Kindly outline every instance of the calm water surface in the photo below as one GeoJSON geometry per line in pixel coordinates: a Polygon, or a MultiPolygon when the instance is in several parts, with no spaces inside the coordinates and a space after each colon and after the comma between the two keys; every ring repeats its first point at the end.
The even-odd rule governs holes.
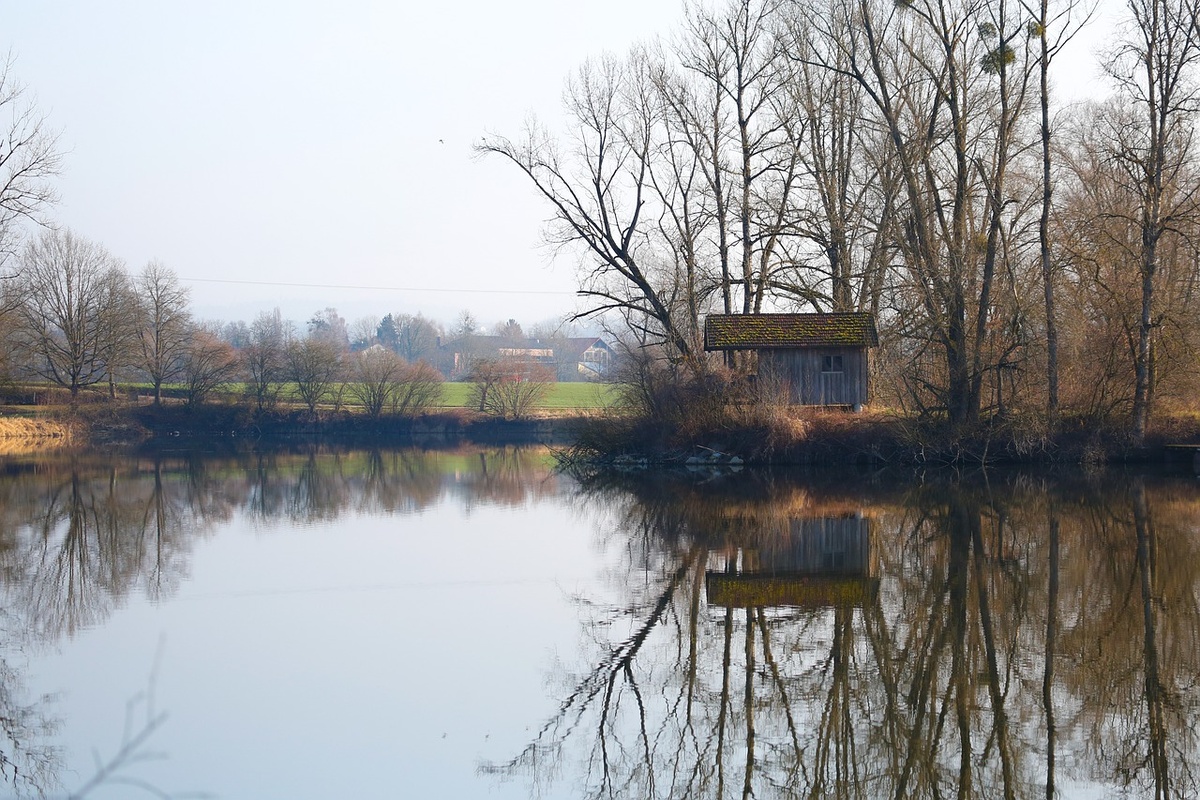
{"type": "Polygon", "coordinates": [[[553,472],[545,450],[355,451],[319,450],[211,456],[181,452],[118,458],[7,459],[0,474],[0,740],[1,796],[293,798],[722,798],[726,797],[1007,798],[1195,797],[1200,663],[1200,498],[1191,476],[999,475],[910,479],[752,472],[631,475],[579,482],[553,472]]]}

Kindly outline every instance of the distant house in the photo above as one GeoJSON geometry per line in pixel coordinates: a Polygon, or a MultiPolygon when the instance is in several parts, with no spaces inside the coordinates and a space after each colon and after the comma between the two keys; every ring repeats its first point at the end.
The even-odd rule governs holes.
{"type": "Polygon", "coordinates": [[[849,406],[857,410],[869,400],[868,347],[878,346],[878,336],[873,315],[866,313],[832,313],[732,315],[709,314],[705,322],[705,351],[756,350],[758,357],[757,380],[760,391],[777,391],[780,397],[790,404],[824,406],[849,406]]]}
{"type": "Polygon", "coordinates": [[[614,350],[600,337],[570,337],[565,340],[559,360],[559,380],[600,380],[606,376],[614,361],[614,350]]]}
{"type": "Polygon", "coordinates": [[[481,335],[470,335],[439,344],[438,364],[444,375],[452,379],[464,379],[469,375],[474,364],[481,359],[507,360],[542,366],[554,373],[558,381],[598,380],[606,374],[613,360],[613,350],[599,337],[553,337],[548,339],[522,338],[481,335]]]}

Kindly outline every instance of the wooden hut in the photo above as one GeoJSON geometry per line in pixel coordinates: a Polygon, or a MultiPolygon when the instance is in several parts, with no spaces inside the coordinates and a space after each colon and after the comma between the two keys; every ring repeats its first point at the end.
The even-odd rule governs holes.
{"type": "Polygon", "coordinates": [[[829,313],[728,315],[710,314],[705,321],[705,351],[754,350],[758,355],[757,380],[761,391],[773,391],[790,404],[851,406],[857,411],[869,400],[868,348],[879,345],[874,317],[869,312],[829,313]]]}

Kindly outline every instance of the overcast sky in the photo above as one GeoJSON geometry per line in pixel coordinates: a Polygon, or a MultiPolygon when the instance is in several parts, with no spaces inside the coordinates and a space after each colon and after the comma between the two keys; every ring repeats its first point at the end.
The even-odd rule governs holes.
{"type": "MultiPolygon", "coordinates": [[[[540,242],[546,211],[510,164],[474,158],[470,146],[485,133],[517,134],[531,111],[551,120],[558,115],[563,81],[585,58],[675,31],[683,13],[679,0],[619,0],[582,4],[533,0],[437,2],[245,2],[3,2],[3,37],[15,61],[14,70],[57,130],[66,153],[57,222],[101,243],[135,270],[156,257],[189,281],[195,310],[202,318],[245,319],[276,306],[298,322],[329,305],[348,318],[419,312],[449,323],[464,308],[486,326],[513,316],[525,326],[564,315],[574,308],[574,258],[553,256],[540,242]]],[[[1106,35],[1111,20],[1103,18],[1066,58],[1063,93],[1078,95],[1096,73],[1090,52],[1106,35]]]]}

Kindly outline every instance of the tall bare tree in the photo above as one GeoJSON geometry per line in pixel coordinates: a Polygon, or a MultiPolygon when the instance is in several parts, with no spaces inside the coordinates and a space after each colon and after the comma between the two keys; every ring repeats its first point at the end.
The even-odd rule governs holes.
{"type": "Polygon", "coordinates": [[[1200,106],[1200,89],[1195,74],[1200,54],[1200,31],[1196,30],[1199,7],[1194,0],[1128,0],[1127,7],[1131,24],[1107,67],[1120,95],[1133,111],[1127,123],[1114,132],[1112,156],[1114,166],[1122,172],[1137,202],[1126,218],[1140,235],[1137,269],[1141,282],[1141,305],[1135,361],[1135,389],[1132,417],[1132,433],[1136,441],[1144,439],[1153,400],[1153,342],[1159,322],[1156,312],[1156,277],[1161,266],[1160,244],[1184,219],[1197,215],[1198,205],[1195,154],[1194,125],[1200,106]]]}
{"type": "Polygon", "coordinates": [[[181,373],[183,356],[189,341],[190,318],[188,289],[182,286],[175,272],[158,261],[150,261],[137,277],[135,284],[140,304],[138,335],[139,354],[138,365],[150,378],[154,391],[154,405],[161,405],[161,390],[163,383],[171,381],[181,373]]]}
{"type": "Polygon", "coordinates": [[[69,390],[74,400],[80,389],[103,380],[111,367],[111,325],[115,310],[110,306],[117,296],[111,289],[120,269],[114,258],[100,245],[66,230],[49,230],[27,244],[22,253],[16,286],[20,302],[16,310],[22,328],[18,342],[34,373],[69,390]]]}
{"type": "MultiPolygon", "coordinates": [[[[839,47],[831,47],[802,14],[792,14],[789,23],[788,53],[793,66],[787,89],[806,130],[800,151],[804,181],[797,233],[802,250],[792,247],[791,294],[804,298],[817,309],[880,312],[888,268],[895,249],[897,187],[893,156],[865,104],[867,99],[861,86],[849,74],[849,54],[839,47]]],[[[845,18],[826,16],[830,26],[848,24],[845,18]]]]}
{"type": "Polygon", "coordinates": [[[1040,114],[1039,130],[1041,143],[1041,203],[1038,227],[1038,259],[1042,275],[1046,338],[1047,414],[1053,423],[1059,412],[1059,344],[1055,282],[1056,277],[1052,255],[1050,222],[1053,209],[1053,130],[1051,124],[1051,95],[1049,79],[1052,61],[1090,18],[1094,8],[1076,0],[1022,0],[1022,5],[1033,20],[1030,24],[1030,34],[1037,39],[1036,51],[1039,108],[1040,114]]]}
{"type": "Polygon", "coordinates": [[[816,66],[853,78],[870,102],[871,118],[885,133],[900,189],[898,252],[904,289],[911,294],[912,323],[907,334],[934,347],[940,353],[941,369],[914,376],[918,383],[933,394],[952,424],[970,423],[978,417],[985,373],[996,365],[987,353],[999,319],[993,293],[1002,259],[1010,198],[1008,177],[1019,143],[1015,139],[1023,112],[1029,64],[1016,49],[1027,34],[1010,2],[987,8],[958,0],[906,0],[892,4],[868,0],[845,0],[836,4],[832,13],[823,7],[809,11],[808,28],[823,41],[806,58],[816,66]]]}
{"type": "Polygon", "coordinates": [[[19,226],[24,220],[45,224],[44,211],[58,199],[52,181],[59,174],[62,158],[58,145],[58,133],[49,126],[46,119],[26,97],[24,87],[12,73],[13,61],[11,57],[0,64],[0,201],[0,267],[13,255],[20,243],[19,226]]]}
{"type": "Polygon", "coordinates": [[[640,92],[635,72],[619,59],[608,57],[584,64],[565,92],[574,150],[564,151],[560,143],[534,121],[519,141],[497,136],[485,138],[475,147],[478,153],[502,156],[522,171],[555,212],[549,236],[555,244],[580,247],[587,256],[579,294],[593,304],[579,316],[614,311],[627,315],[630,324],[670,344],[682,360],[698,367],[700,358],[694,342],[677,323],[672,311],[672,282],[659,279],[659,255],[646,239],[655,211],[646,207],[651,198],[650,167],[655,148],[655,108],[644,103],[628,102],[640,92]]]}
{"type": "Polygon", "coordinates": [[[688,38],[680,53],[683,69],[697,77],[696,96],[711,98],[704,112],[711,125],[695,127],[702,134],[703,160],[716,205],[722,285],[726,313],[758,313],[762,310],[779,258],[781,240],[794,224],[792,199],[798,184],[798,145],[804,129],[788,104],[787,78],[780,38],[780,0],[735,0],[711,10],[696,5],[689,9],[688,38]],[[740,288],[740,305],[731,290],[732,285],[740,288]]]}
{"type": "Polygon", "coordinates": [[[285,380],[286,370],[285,350],[290,333],[277,307],[271,312],[261,312],[250,326],[250,342],[241,352],[242,369],[247,381],[247,390],[260,412],[273,407],[277,402],[281,383],[285,380]]]}
{"type": "Polygon", "coordinates": [[[100,327],[101,333],[100,349],[105,366],[105,377],[110,399],[116,399],[116,381],[138,363],[139,329],[141,318],[141,309],[135,288],[123,266],[119,265],[107,274],[105,285],[106,298],[104,302],[100,327]]]}

